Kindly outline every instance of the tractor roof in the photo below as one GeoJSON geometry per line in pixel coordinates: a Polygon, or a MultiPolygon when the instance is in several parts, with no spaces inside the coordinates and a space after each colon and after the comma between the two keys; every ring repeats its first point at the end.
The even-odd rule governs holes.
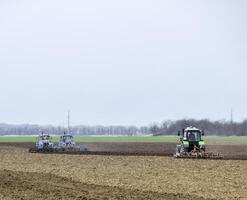
{"type": "Polygon", "coordinates": [[[188,127],[184,130],[187,131],[201,131],[201,130],[195,127],[189,126],[191,127],[188,127]]]}
{"type": "Polygon", "coordinates": [[[69,134],[66,134],[61,136],[65,137],[73,137],[73,135],[69,134]]]}
{"type": "Polygon", "coordinates": [[[51,136],[47,133],[41,133],[40,136],[51,136]]]}

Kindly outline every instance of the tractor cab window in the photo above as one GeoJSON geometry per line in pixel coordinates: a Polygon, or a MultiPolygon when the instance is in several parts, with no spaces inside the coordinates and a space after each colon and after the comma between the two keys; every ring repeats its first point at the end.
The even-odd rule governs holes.
{"type": "Polygon", "coordinates": [[[183,137],[184,140],[187,140],[187,134],[188,133],[184,132],[183,137]]]}
{"type": "Polygon", "coordinates": [[[43,135],[39,137],[41,138],[39,139],[44,140],[49,140],[50,136],[46,135],[43,135]]]}
{"type": "Polygon", "coordinates": [[[45,140],[49,140],[50,137],[47,135],[45,136],[44,137],[45,140]]]}
{"type": "Polygon", "coordinates": [[[193,142],[196,141],[200,141],[200,132],[196,131],[190,131],[186,134],[189,134],[187,136],[189,141],[193,142]]]}
{"type": "Polygon", "coordinates": [[[72,138],[72,136],[70,135],[65,135],[67,136],[63,136],[63,140],[65,141],[73,139],[72,138]]]}

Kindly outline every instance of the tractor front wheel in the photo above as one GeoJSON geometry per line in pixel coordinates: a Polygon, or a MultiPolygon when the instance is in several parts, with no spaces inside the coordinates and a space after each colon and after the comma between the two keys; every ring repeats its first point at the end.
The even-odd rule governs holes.
{"type": "Polygon", "coordinates": [[[176,148],[176,154],[180,154],[181,152],[181,145],[177,145],[176,148]]]}

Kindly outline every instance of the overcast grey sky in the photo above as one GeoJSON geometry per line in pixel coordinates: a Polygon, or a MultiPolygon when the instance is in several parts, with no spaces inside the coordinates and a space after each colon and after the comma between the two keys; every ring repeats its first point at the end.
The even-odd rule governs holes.
{"type": "Polygon", "coordinates": [[[72,114],[72,124],[103,125],[130,124],[143,125],[168,119],[195,118],[199,119],[206,118],[216,120],[230,117],[230,109],[233,108],[235,120],[247,119],[247,3],[243,0],[232,1],[172,0],[168,1],[160,0],[127,0],[123,1],[109,0],[93,0],[89,1],[71,0],[44,0],[40,1],[24,0],[0,0],[0,104],[0,122],[15,123],[29,123],[62,125],[66,120],[66,113],[69,108],[72,114]]]}

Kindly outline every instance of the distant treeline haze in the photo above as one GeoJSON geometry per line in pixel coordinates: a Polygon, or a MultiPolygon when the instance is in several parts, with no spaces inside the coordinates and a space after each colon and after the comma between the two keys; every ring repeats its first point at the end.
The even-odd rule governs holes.
{"type": "MultiPolygon", "coordinates": [[[[139,127],[135,126],[76,126],[70,127],[70,132],[75,135],[139,135],[143,134],[145,135],[149,134],[158,135],[176,135],[178,131],[186,127],[190,126],[194,126],[204,130],[206,135],[247,135],[247,120],[240,122],[218,121],[202,120],[186,119],[181,120],[173,121],[165,121],[159,124],[154,122],[152,125],[139,127]]],[[[41,132],[46,132],[50,134],[59,135],[64,133],[62,132],[67,132],[67,128],[57,126],[44,126],[24,124],[22,125],[15,125],[5,124],[1,123],[0,126],[0,135],[35,135],[41,132]]]]}
{"type": "MultiPolygon", "coordinates": [[[[128,126],[71,126],[69,132],[73,134],[74,135],[133,135],[144,134],[148,134],[150,133],[150,129],[148,126],[144,127],[128,126]]],[[[50,126],[30,125],[28,124],[18,125],[0,124],[0,135],[35,135],[40,133],[43,132],[56,135],[60,135],[64,133],[64,132],[68,132],[68,128],[58,126],[54,126],[48,125],[50,126]]]]}
{"type": "Polygon", "coordinates": [[[240,122],[219,121],[202,120],[186,119],[182,119],[184,120],[170,121],[166,121],[159,125],[154,123],[154,124],[150,126],[150,131],[155,135],[170,135],[177,134],[178,130],[181,130],[186,127],[190,126],[194,126],[205,131],[205,135],[223,135],[227,136],[232,135],[236,135],[240,136],[247,135],[247,120],[240,122]]]}

